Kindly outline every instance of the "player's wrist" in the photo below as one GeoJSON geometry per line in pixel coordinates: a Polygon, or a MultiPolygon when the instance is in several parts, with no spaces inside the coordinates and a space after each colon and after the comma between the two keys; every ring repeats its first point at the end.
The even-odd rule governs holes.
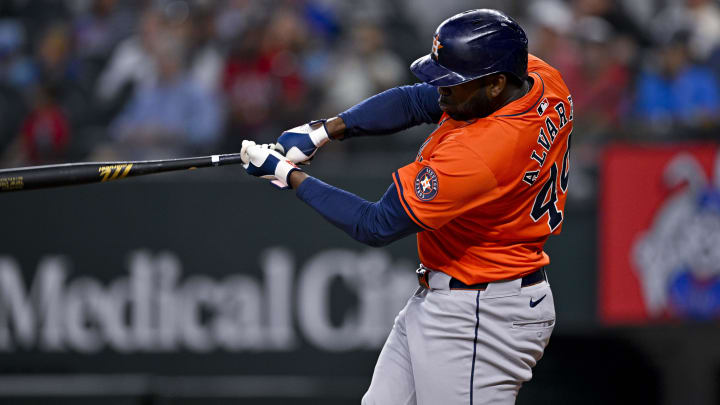
{"type": "Polygon", "coordinates": [[[311,141],[315,146],[316,148],[320,148],[332,139],[327,129],[326,122],[328,121],[323,119],[321,120],[312,121],[308,124],[310,129],[308,135],[311,141]]]}
{"type": "Polygon", "coordinates": [[[289,179],[291,174],[296,171],[301,171],[296,165],[289,160],[283,157],[284,158],[280,159],[275,168],[274,173],[275,177],[282,182],[290,186],[289,179]]]}
{"type": "Polygon", "coordinates": [[[330,139],[334,140],[338,140],[343,139],[345,133],[346,127],[345,123],[340,116],[336,116],[325,121],[324,125],[328,135],[330,139]]]}
{"type": "Polygon", "coordinates": [[[297,169],[289,172],[287,179],[287,183],[292,189],[297,190],[300,185],[310,176],[301,170],[297,169]]]}

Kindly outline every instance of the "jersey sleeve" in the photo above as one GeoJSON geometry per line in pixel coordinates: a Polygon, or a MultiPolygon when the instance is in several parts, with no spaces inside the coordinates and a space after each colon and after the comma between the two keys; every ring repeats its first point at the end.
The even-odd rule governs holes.
{"type": "Polygon", "coordinates": [[[437,123],[442,113],[437,101],[438,93],[435,87],[423,83],[407,86],[395,87],[367,99],[339,114],[346,126],[346,130],[343,139],[358,136],[391,134],[416,125],[437,123]]]}
{"type": "Polygon", "coordinates": [[[410,218],[425,230],[433,230],[441,227],[463,213],[475,207],[482,196],[497,186],[495,175],[480,157],[460,142],[449,140],[438,146],[429,159],[414,162],[397,170],[392,176],[397,188],[401,203],[410,218]]]}
{"type": "Polygon", "coordinates": [[[351,193],[332,186],[312,177],[308,177],[298,188],[296,196],[309,205],[331,223],[344,231],[353,238],[361,242],[374,247],[384,246],[400,238],[422,231],[407,215],[401,206],[395,184],[391,184],[383,196],[379,201],[371,203],[351,193]]]}

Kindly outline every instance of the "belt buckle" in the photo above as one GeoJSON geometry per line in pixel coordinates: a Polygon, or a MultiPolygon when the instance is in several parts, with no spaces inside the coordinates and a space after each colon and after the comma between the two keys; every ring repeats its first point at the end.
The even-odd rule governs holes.
{"type": "Polygon", "coordinates": [[[421,267],[416,270],[416,272],[417,276],[419,285],[427,289],[430,289],[428,278],[429,274],[430,271],[425,268],[421,267]]]}

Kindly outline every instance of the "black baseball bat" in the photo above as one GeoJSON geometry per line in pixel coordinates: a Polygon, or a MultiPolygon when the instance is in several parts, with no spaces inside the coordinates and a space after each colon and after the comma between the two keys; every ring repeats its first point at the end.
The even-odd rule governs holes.
{"type": "Polygon", "coordinates": [[[80,184],[104,182],[130,177],[171,171],[188,170],[205,167],[218,166],[243,163],[239,153],[196,157],[140,161],[94,162],[71,163],[4,169],[0,169],[0,192],[18,191],[80,184]]]}

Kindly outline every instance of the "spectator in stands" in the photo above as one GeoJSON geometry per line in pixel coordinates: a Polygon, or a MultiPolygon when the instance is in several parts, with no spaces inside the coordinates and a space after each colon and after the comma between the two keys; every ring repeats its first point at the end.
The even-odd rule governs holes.
{"type": "Polygon", "coordinates": [[[187,30],[189,48],[190,74],[200,85],[213,92],[220,90],[223,70],[225,62],[225,58],[215,40],[216,35],[215,26],[215,15],[214,10],[210,7],[197,7],[191,11],[188,24],[183,24],[183,28],[187,30]]]}
{"type": "Polygon", "coordinates": [[[66,22],[61,21],[48,25],[35,40],[34,52],[23,72],[22,98],[15,103],[25,102],[30,111],[24,117],[18,138],[11,142],[5,153],[5,164],[10,162],[38,163],[63,161],[67,160],[67,151],[71,148],[76,128],[84,125],[90,117],[94,117],[94,111],[83,85],[84,74],[83,65],[76,55],[70,29],[66,22]]]}
{"type": "Polygon", "coordinates": [[[536,0],[529,6],[528,15],[531,20],[532,24],[528,24],[529,29],[528,36],[533,39],[529,44],[530,52],[563,71],[563,67],[574,62],[578,51],[570,40],[571,30],[573,26],[573,16],[569,7],[562,0],[536,0]]]}
{"type": "Polygon", "coordinates": [[[3,154],[2,165],[8,167],[63,162],[71,140],[71,130],[69,121],[58,100],[59,88],[49,83],[44,83],[35,87],[35,93],[32,98],[31,110],[22,121],[19,135],[7,148],[3,154]]]}
{"type": "Polygon", "coordinates": [[[304,109],[310,106],[306,99],[308,88],[301,67],[301,61],[307,42],[307,32],[306,25],[296,9],[289,7],[272,13],[268,20],[254,23],[241,35],[229,57],[225,69],[223,83],[230,111],[229,122],[229,137],[228,142],[238,149],[241,138],[235,135],[240,134],[260,142],[275,140],[276,132],[283,128],[303,120],[304,109]]]}
{"type": "Polygon", "coordinates": [[[34,65],[32,59],[23,52],[26,42],[26,32],[21,22],[17,19],[4,18],[0,22],[0,154],[15,140],[20,130],[20,125],[27,112],[24,95],[28,86],[34,82],[34,65]]]}
{"type": "Polygon", "coordinates": [[[368,21],[358,21],[349,30],[349,41],[340,51],[335,54],[328,80],[325,84],[327,91],[325,106],[327,112],[338,108],[343,109],[348,108],[358,102],[388,88],[399,85],[405,78],[407,68],[405,63],[393,52],[387,47],[384,33],[378,26],[368,21]]]}
{"type": "Polygon", "coordinates": [[[670,35],[680,30],[686,31],[687,50],[692,58],[699,62],[706,61],[720,44],[720,6],[714,0],[685,0],[681,1],[668,2],[666,7],[659,12],[653,24],[655,38],[665,44],[671,41],[670,35]]]}
{"type": "Polygon", "coordinates": [[[566,58],[564,66],[558,66],[572,94],[577,118],[575,123],[584,137],[600,138],[600,143],[612,131],[620,125],[626,103],[626,99],[631,77],[624,58],[619,57],[622,53],[617,52],[617,36],[611,25],[599,17],[584,17],[577,21],[574,28],[576,45],[568,49],[575,49],[577,57],[570,60],[566,58]]]}
{"type": "Polygon", "coordinates": [[[122,113],[116,118],[111,127],[112,136],[119,144],[125,158],[147,159],[177,156],[211,150],[221,133],[221,108],[217,94],[209,90],[192,77],[184,63],[187,49],[180,38],[165,36],[163,41],[153,48],[153,65],[157,67],[158,78],[154,83],[146,84],[139,87],[122,113]]]}
{"type": "Polygon", "coordinates": [[[162,42],[162,14],[154,8],[148,8],[142,14],[139,26],[139,33],[124,40],[115,49],[106,67],[99,77],[96,87],[99,100],[108,103],[117,102],[123,91],[129,88],[152,84],[156,77],[154,62],[150,54],[158,42],[162,42]]]}
{"type": "Polygon", "coordinates": [[[5,19],[0,22],[0,83],[19,89],[31,85],[35,80],[34,67],[31,57],[23,53],[26,42],[26,32],[21,21],[14,19],[5,19]]]}
{"type": "Polygon", "coordinates": [[[134,14],[117,0],[97,0],[89,3],[77,2],[83,6],[75,10],[76,14],[73,21],[73,27],[78,53],[83,58],[108,58],[113,48],[123,39],[131,34],[134,27],[134,14]]]}
{"type": "MultiPolygon", "coordinates": [[[[692,35],[687,31],[676,32],[668,42],[655,51],[653,60],[641,73],[637,81],[635,110],[637,118],[654,130],[658,134],[673,134],[677,124],[687,129],[701,130],[718,124],[717,116],[720,106],[720,91],[717,80],[709,68],[693,62],[690,56],[689,40],[692,35]]],[[[686,138],[691,134],[685,131],[678,136],[686,138]]]]}
{"type": "MultiPolygon", "coordinates": [[[[650,46],[652,42],[645,27],[637,21],[634,17],[626,8],[626,3],[630,3],[631,0],[620,1],[621,0],[572,0],[571,3],[574,10],[576,19],[580,19],[584,17],[597,17],[608,23],[617,37],[622,38],[629,37],[643,47],[650,46]]],[[[632,0],[636,4],[636,0],[632,0]]]]}
{"type": "Polygon", "coordinates": [[[575,24],[571,30],[574,34],[572,43],[563,51],[571,55],[559,57],[557,68],[561,71],[573,98],[575,130],[572,140],[573,151],[571,155],[573,171],[573,191],[570,195],[573,200],[588,201],[594,197],[594,171],[597,166],[603,145],[617,133],[627,109],[627,100],[631,76],[626,64],[626,57],[619,57],[625,53],[616,51],[622,43],[610,24],[600,17],[581,17],[575,24]]]}
{"type": "Polygon", "coordinates": [[[27,164],[37,164],[45,162],[60,162],[64,160],[65,153],[70,143],[71,134],[69,122],[63,110],[58,102],[58,88],[50,84],[45,84],[38,87],[34,105],[31,111],[22,123],[21,132],[23,159],[27,164]]]}
{"type": "Polygon", "coordinates": [[[74,52],[71,33],[67,24],[61,22],[49,26],[40,39],[35,55],[36,67],[36,80],[45,82],[49,81],[54,83],[63,84],[67,87],[81,82],[83,73],[81,64],[74,52]]]}
{"type": "Polygon", "coordinates": [[[88,65],[88,70],[94,80],[98,74],[100,70],[116,45],[122,40],[130,35],[135,26],[134,18],[135,16],[127,5],[123,6],[118,0],[98,0],[89,3],[85,2],[76,2],[75,17],[72,24],[75,42],[78,56],[88,65]]]}

